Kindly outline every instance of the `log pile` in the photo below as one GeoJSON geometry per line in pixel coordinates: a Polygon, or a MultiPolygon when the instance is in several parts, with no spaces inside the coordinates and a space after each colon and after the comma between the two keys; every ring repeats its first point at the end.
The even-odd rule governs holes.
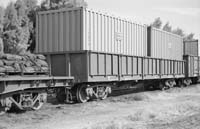
{"type": "Polygon", "coordinates": [[[49,70],[48,65],[46,61],[46,57],[42,55],[37,55],[33,54],[23,55],[24,56],[8,54],[4,54],[0,56],[0,75],[20,74],[48,74],[49,72],[49,70]]]}

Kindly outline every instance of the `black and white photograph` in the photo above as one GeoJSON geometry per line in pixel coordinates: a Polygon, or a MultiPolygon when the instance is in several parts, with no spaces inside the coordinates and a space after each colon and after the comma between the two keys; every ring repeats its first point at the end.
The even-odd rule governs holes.
{"type": "Polygon", "coordinates": [[[200,14],[200,0],[0,0],[0,129],[200,129],[200,14]]]}

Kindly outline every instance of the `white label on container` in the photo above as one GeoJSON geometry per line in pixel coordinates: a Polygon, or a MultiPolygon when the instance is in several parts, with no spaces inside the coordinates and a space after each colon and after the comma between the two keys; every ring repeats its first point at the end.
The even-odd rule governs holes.
{"type": "Polygon", "coordinates": [[[91,30],[89,28],[88,35],[88,46],[90,50],[91,48],[91,30]]]}
{"type": "Polygon", "coordinates": [[[168,43],[168,48],[171,49],[172,47],[172,43],[168,43]]]}
{"type": "Polygon", "coordinates": [[[115,40],[120,41],[124,40],[123,39],[123,33],[119,32],[115,32],[115,40]]]}

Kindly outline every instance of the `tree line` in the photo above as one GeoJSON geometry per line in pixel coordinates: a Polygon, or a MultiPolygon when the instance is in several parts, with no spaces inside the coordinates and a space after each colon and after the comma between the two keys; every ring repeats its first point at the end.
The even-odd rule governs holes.
{"type": "MultiPolygon", "coordinates": [[[[4,51],[5,53],[20,54],[25,54],[28,52],[32,52],[34,51],[36,39],[35,38],[36,34],[35,30],[36,26],[36,13],[39,11],[53,10],[66,8],[79,7],[87,7],[87,3],[83,0],[45,0],[39,5],[37,4],[38,0],[18,0],[15,2],[11,2],[4,8],[0,6],[0,52],[4,51]]],[[[185,39],[193,39],[194,34],[192,33],[188,35],[184,34],[182,29],[178,28],[174,30],[173,30],[168,21],[161,29],[162,25],[162,20],[161,22],[160,18],[156,18],[152,25],[153,26],[160,29],[180,35],[185,37],[185,39]]]]}
{"type": "Polygon", "coordinates": [[[151,23],[151,26],[156,27],[154,28],[162,29],[162,30],[176,34],[184,38],[184,40],[194,40],[194,33],[186,34],[184,33],[183,29],[179,28],[180,27],[173,29],[169,22],[165,23],[163,27],[162,25],[163,25],[162,19],[161,21],[160,17],[159,17],[155,19],[154,22],[151,23]]]}
{"type": "Polygon", "coordinates": [[[15,2],[11,2],[6,6],[8,7],[4,8],[0,6],[0,50],[2,53],[3,49],[5,53],[20,54],[25,54],[28,52],[33,52],[35,47],[35,40],[36,31],[35,33],[36,23],[36,14],[38,11],[42,11],[58,9],[66,8],[79,7],[86,7],[87,3],[83,0],[45,0],[39,5],[37,4],[38,0],[18,0],[15,2]]]}

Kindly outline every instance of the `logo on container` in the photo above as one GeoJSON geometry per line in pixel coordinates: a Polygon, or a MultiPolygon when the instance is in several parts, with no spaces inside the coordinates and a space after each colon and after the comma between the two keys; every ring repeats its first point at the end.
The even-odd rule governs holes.
{"type": "Polygon", "coordinates": [[[172,47],[172,43],[170,43],[172,42],[168,43],[168,48],[171,49],[172,47]]]}
{"type": "Polygon", "coordinates": [[[122,41],[124,36],[122,32],[115,32],[115,40],[120,41],[122,41]]]}

